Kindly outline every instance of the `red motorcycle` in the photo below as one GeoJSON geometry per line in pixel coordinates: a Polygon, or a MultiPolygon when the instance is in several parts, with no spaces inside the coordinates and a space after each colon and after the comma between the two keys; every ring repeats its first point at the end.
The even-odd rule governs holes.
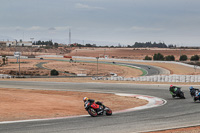
{"type": "Polygon", "coordinates": [[[100,102],[93,102],[91,105],[90,102],[86,102],[84,105],[84,106],[86,110],[89,114],[90,115],[93,117],[97,117],[95,116],[106,114],[108,116],[112,115],[112,110],[104,105],[100,102]]]}

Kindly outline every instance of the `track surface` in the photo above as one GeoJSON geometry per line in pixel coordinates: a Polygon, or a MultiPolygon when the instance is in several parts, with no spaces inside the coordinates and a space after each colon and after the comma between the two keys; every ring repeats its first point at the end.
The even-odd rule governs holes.
{"type": "MultiPolygon", "coordinates": [[[[135,67],[134,66],[138,67],[143,70],[147,72],[146,73],[144,76],[156,75],[163,74],[169,74],[171,73],[167,70],[163,68],[153,66],[147,65],[138,64],[132,63],[125,63],[115,62],[114,64],[117,65],[127,65],[131,66],[135,67]]],[[[36,65],[36,66],[43,69],[48,69],[44,67],[43,68],[43,64],[47,63],[48,62],[42,62],[36,65]]],[[[49,60],[62,61],[69,62],[69,60],[57,59],[43,59],[45,60],[49,60]]],[[[96,63],[96,61],[88,61],[80,60],[76,60],[76,62],[85,62],[92,63],[96,63]]],[[[114,62],[99,61],[99,63],[108,64],[113,64],[113,63],[114,62]]],[[[64,71],[63,73],[65,73],[64,71]]],[[[73,74],[72,76],[74,76],[73,74]]]]}
{"type": "MultiPolygon", "coordinates": [[[[67,133],[65,132],[74,133],[85,132],[90,133],[99,132],[110,133],[114,133],[121,132],[119,133],[136,132],[140,132],[150,130],[154,130],[163,128],[167,128],[179,126],[184,126],[198,123],[198,119],[199,109],[197,105],[199,103],[193,103],[192,98],[183,100],[177,99],[172,99],[168,91],[169,85],[144,85],[122,84],[114,84],[92,83],[68,83],[46,82],[30,82],[8,81],[0,81],[0,87],[10,88],[27,89],[38,89],[51,90],[74,91],[94,92],[107,93],[122,93],[139,94],[150,95],[163,98],[169,102],[165,105],[160,107],[137,111],[117,114],[115,114],[109,117],[106,116],[93,118],[89,116],[84,117],[55,120],[36,121],[5,124],[0,124],[0,132],[3,133],[42,133],[46,132],[51,133],[51,132],[62,133],[67,133]]],[[[138,65],[140,64],[123,63],[123,64],[135,66],[140,67],[148,71],[148,75],[152,75],[161,74],[166,70],[152,66],[138,65]]],[[[185,96],[190,98],[188,90],[185,96]]],[[[187,90],[188,87],[183,88],[187,90]]]]}
{"type": "Polygon", "coordinates": [[[188,86],[183,86],[182,88],[184,91],[187,99],[173,99],[169,93],[168,89],[169,85],[144,85],[122,84],[115,84],[93,83],[74,83],[40,82],[30,82],[0,81],[0,87],[15,88],[22,89],[20,88],[29,89],[48,89],[52,90],[73,91],[101,92],[112,93],[124,93],[139,94],[150,95],[163,98],[168,101],[164,106],[143,110],[131,112],[116,114],[109,116],[98,117],[94,118],[89,116],[56,120],[49,120],[41,121],[27,122],[4,124],[0,124],[0,132],[3,133],[53,133],[67,133],[65,132],[74,133],[92,133],[96,132],[113,133],[141,132],[149,130],[155,130],[163,128],[169,128],[186,126],[199,124],[200,112],[199,105],[200,103],[194,103],[192,99],[189,94],[188,86]]]}
{"type": "Polygon", "coordinates": [[[167,70],[163,68],[152,66],[138,64],[128,63],[121,63],[117,62],[116,64],[123,64],[127,65],[134,66],[138,67],[146,71],[148,73],[144,76],[149,76],[152,75],[150,76],[155,75],[165,74],[169,74],[171,73],[167,70]]]}

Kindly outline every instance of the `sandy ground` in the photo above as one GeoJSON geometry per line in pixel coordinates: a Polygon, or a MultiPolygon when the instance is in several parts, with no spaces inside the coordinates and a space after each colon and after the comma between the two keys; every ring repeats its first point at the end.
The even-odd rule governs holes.
{"type": "Polygon", "coordinates": [[[106,94],[98,93],[94,95],[94,93],[78,92],[55,91],[34,90],[16,89],[0,88],[0,109],[1,107],[0,114],[0,121],[22,120],[29,119],[47,118],[60,117],[78,115],[82,115],[87,114],[83,106],[83,102],[82,99],[86,96],[97,101],[102,101],[105,105],[109,107],[114,111],[140,106],[144,105],[148,103],[146,100],[143,100],[132,97],[127,97],[117,96],[113,94],[106,94]]]}
{"type": "MultiPolygon", "coordinates": [[[[20,72],[23,76],[24,74],[29,75],[50,75],[50,71],[49,70],[37,68],[35,65],[41,62],[49,62],[45,64],[44,63],[43,67],[51,69],[55,69],[58,71],[67,72],[75,74],[79,74],[84,73],[82,74],[87,74],[87,76],[97,76],[97,71],[98,73],[98,76],[110,76],[110,73],[115,73],[119,76],[128,77],[136,77],[142,75],[142,71],[138,70],[140,69],[135,69],[128,67],[118,66],[120,65],[104,64],[98,63],[98,72],[97,70],[97,63],[92,63],[74,62],[71,63],[66,61],[69,61],[69,59],[61,58],[56,58],[58,59],[67,60],[65,61],[61,61],[45,60],[25,59],[21,59],[20,62],[20,72]]],[[[13,62],[16,62],[16,59],[8,59],[8,64],[4,65],[5,66],[0,67],[0,73],[5,74],[17,75],[15,74],[18,73],[19,69],[19,64],[13,62]]],[[[58,75],[66,75],[68,74],[61,73],[58,75]]]]}
{"type": "Polygon", "coordinates": [[[200,126],[195,126],[197,127],[182,128],[176,129],[166,130],[154,132],[147,132],[150,133],[200,133],[200,126]]]}
{"type": "Polygon", "coordinates": [[[170,55],[174,55],[177,61],[178,60],[179,60],[180,55],[187,55],[189,59],[192,56],[197,54],[198,55],[200,51],[200,49],[180,49],[156,48],[94,48],[84,47],[80,48],[72,47],[63,47],[51,49],[34,48],[20,47],[16,47],[7,48],[9,47],[0,49],[0,55],[12,55],[15,53],[13,52],[19,51],[23,54],[21,55],[26,55],[26,56],[34,54],[35,55],[68,55],[75,56],[100,57],[98,56],[102,57],[105,55],[109,56],[109,58],[116,58],[135,59],[144,59],[144,58],[147,54],[150,58],[151,57],[156,53],[160,53],[164,55],[165,56],[170,55]]]}
{"type": "MultiPolygon", "coordinates": [[[[193,67],[189,67],[182,65],[171,63],[166,63],[162,62],[164,63],[152,62],[145,62],[129,61],[120,61],[121,62],[128,63],[139,64],[143,64],[147,65],[156,66],[169,70],[171,74],[184,75],[199,75],[200,73],[200,69],[194,69],[193,67]]],[[[103,60],[101,61],[106,61],[110,62],[107,60],[103,60]]],[[[114,61],[116,62],[118,62],[118,61],[114,61]]],[[[112,62],[113,62],[113,61],[109,61],[112,62]]],[[[89,60],[88,58],[87,60],[89,60]]],[[[94,61],[93,59],[92,61],[94,61]]]]}
{"type": "Polygon", "coordinates": [[[169,63],[155,63],[153,62],[149,63],[151,62],[146,63],[142,62],[135,62],[137,63],[149,65],[161,67],[166,69],[170,71],[171,74],[184,75],[199,75],[200,73],[200,69],[194,69],[194,68],[181,65],[177,64],[169,63]]]}
{"type": "Polygon", "coordinates": [[[75,49],[71,51],[72,52],[66,55],[76,56],[80,56],[95,57],[101,56],[103,57],[105,55],[109,56],[109,58],[116,58],[133,59],[138,59],[143,60],[146,55],[150,57],[153,57],[154,54],[160,53],[164,55],[165,56],[170,55],[174,55],[176,60],[179,60],[180,55],[184,55],[184,54],[188,56],[188,58],[196,54],[198,55],[200,53],[200,49],[176,49],[158,48],[83,48],[79,49],[75,49]]]}
{"type": "Polygon", "coordinates": [[[119,76],[128,77],[136,77],[142,75],[142,71],[138,70],[140,69],[135,69],[128,67],[121,66],[117,65],[105,64],[98,63],[98,75],[97,72],[97,63],[93,63],[77,62],[73,63],[58,61],[54,61],[46,64],[44,64],[44,67],[54,69],[61,71],[66,71],[72,73],[78,74],[83,73],[88,75],[86,76],[110,76],[110,73],[115,73],[119,76]]]}

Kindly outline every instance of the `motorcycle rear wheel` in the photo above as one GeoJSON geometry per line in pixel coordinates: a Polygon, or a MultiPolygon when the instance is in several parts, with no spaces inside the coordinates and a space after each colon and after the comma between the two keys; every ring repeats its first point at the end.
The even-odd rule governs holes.
{"type": "Polygon", "coordinates": [[[184,94],[182,91],[180,94],[180,98],[185,99],[184,94]]]}
{"type": "Polygon", "coordinates": [[[104,110],[106,111],[106,115],[108,116],[112,115],[112,110],[110,108],[106,107],[108,109],[104,110]]]}

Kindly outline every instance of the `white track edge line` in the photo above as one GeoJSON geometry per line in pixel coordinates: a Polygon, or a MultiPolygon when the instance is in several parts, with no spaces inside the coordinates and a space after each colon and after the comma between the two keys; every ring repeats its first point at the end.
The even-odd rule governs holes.
{"type": "MultiPolygon", "coordinates": [[[[115,95],[122,96],[128,96],[135,97],[141,99],[147,100],[149,103],[145,105],[137,107],[127,109],[113,112],[114,114],[123,113],[127,112],[140,110],[156,107],[161,106],[167,103],[167,101],[163,99],[156,97],[146,95],[134,94],[118,93],[114,93],[115,95]],[[162,101],[162,104],[155,105],[156,101],[157,100],[162,101]]],[[[16,123],[31,122],[42,121],[53,120],[64,119],[71,118],[75,118],[88,116],[90,115],[77,115],[79,116],[74,116],[60,117],[52,118],[36,119],[23,120],[9,121],[4,121],[0,122],[0,124],[9,124],[16,123]]]]}

